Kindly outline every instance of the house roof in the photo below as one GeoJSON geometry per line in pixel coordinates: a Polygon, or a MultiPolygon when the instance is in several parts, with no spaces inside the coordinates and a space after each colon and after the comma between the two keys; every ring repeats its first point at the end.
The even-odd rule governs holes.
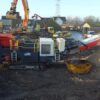
{"type": "Polygon", "coordinates": [[[83,28],[90,28],[91,26],[87,23],[86,22],[83,26],[83,28]]]}
{"type": "Polygon", "coordinates": [[[54,21],[55,20],[58,18],[59,18],[64,22],[66,22],[66,17],[54,17],[54,21]]]}

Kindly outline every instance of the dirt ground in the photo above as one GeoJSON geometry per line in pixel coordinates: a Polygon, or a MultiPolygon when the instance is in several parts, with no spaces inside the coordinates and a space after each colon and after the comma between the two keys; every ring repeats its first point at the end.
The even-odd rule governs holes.
{"type": "MultiPolygon", "coordinates": [[[[9,70],[1,71],[0,74],[0,100],[100,100],[100,67],[98,66],[93,65],[93,67],[90,73],[82,75],[75,74],[71,74],[71,73],[67,71],[67,69],[65,65],[56,65],[54,66],[50,66],[44,71],[23,70],[9,70]]],[[[84,55],[86,54],[81,54],[84,55]]]]}

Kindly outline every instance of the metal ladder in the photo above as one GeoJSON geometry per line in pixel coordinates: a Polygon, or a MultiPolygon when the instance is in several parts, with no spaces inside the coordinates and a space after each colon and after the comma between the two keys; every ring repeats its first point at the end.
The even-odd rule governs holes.
{"type": "Polygon", "coordinates": [[[17,62],[17,53],[15,49],[11,54],[11,61],[13,62],[17,62]]]}
{"type": "Polygon", "coordinates": [[[55,51],[55,61],[57,61],[55,62],[60,61],[60,54],[58,49],[56,50],[55,51]]]}

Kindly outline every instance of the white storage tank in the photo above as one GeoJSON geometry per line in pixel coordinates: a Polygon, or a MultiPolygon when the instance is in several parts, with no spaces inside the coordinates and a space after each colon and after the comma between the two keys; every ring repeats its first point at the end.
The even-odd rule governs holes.
{"type": "Polygon", "coordinates": [[[65,39],[61,38],[57,38],[57,44],[59,52],[63,52],[65,49],[65,39]]]}

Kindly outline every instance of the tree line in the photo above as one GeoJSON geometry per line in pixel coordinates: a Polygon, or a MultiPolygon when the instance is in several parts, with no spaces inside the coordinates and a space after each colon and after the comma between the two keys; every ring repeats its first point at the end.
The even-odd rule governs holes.
{"type": "Polygon", "coordinates": [[[98,17],[92,16],[87,16],[82,19],[80,17],[76,17],[72,18],[73,17],[67,17],[66,19],[66,23],[69,24],[73,25],[76,26],[74,25],[78,26],[79,24],[79,26],[87,22],[87,23],[93,27],[100,27],[100,19],[98,17]]]}

